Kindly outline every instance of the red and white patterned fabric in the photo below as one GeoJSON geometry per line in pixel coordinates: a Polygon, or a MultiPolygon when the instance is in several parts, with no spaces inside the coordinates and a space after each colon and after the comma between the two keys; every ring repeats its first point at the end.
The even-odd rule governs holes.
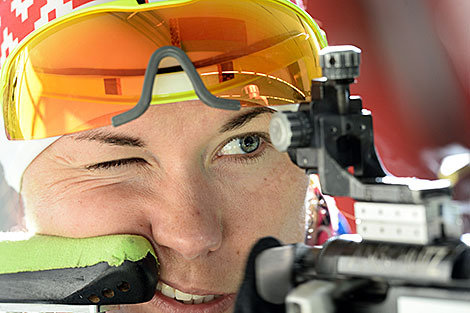
{"type": "MultiPolygon", "coordinates": [[[[0,0],[0,67],[2,66],[7,56],[24,38],[35,30],[56,18],[69,13],[76,9],[82,8],[86,6],[99,4],[112,1],[110,0],[0,0]]],[[[304,9],[303,0],[290,0],[300,7],[304,9]]]]}
{"type": "Polygon", "coordinates": [[[0,0],[0,67],[10,52],[28,35],[32,32],[48,22],[56,18],[69,13],[76,9],[88,4],[97,4],[107,1],[85,0],[0,0]]]}

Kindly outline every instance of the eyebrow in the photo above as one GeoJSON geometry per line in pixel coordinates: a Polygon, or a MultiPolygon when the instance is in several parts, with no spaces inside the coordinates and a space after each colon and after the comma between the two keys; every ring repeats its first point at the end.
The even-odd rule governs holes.
{"type": "MultiPolygon", "coordinates": [[[[100,130],[95,130],[76,136],[74,139],[78,141],[86,140],[91,141],[96,141],[105,144],[119,146],[125,146],[145,148],[146,144],[139,138],[128,136],[129,135],[113,134],[107,133],[100,130]]],[[[275,112],[274,110],[266,107],[257,107],[234,117],[224,124],[219,130],[220,133],[231,131],[242,127],[253,119],[260,115],[275,112]]]]}
{"type": "Polygon", "coordinates": [[[76,140],[82,140],[95,141],[106,144],[120,146],[126,146],[143,148],[147,146],[142,140],[138,138],[125,135],[117,134],[113,134],[107,133],[97,130],[82,134],[81,134],[74,138],[76,140]]]}
{"type": "Polygon", "coordinates": [[[266,114],[267,113],[271,114],[276,111],[267,107],[257,107],[253,109],[252,109],[234,117],[224,124],[219,130],[221,133],[230,131],[241,128],[242,127],[253,119],[257,117],[262,114],[266,114]]]}

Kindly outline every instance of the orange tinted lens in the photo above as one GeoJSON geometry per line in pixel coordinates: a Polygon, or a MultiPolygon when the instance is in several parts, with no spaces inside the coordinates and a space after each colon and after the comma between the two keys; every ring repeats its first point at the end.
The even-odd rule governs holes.
{"type": "MultiPolygon", "coordinates": [[[[39,34],[20,50],[10,68],[4,100],[4,114],[7,130],[11,139],[30,139],[50,137],[109,125],[112,116],[127,110],[136,104],[140,96],[145,70],[151,54],[160,47],[168,45],[178,46],[186,52],[196,67],[207,88],[217,96],[241,100],[246,105],[274,105],[297,103],[308,98],[311,79],[321,75],[316,57],[318,48],[313,30],[296,14],[282,5],[269,1],[242,0],[238,1],[203,0],[188,4],[142,11],[97,13],[79,16],[57,24],[39,34]]],[[[161,64],[154,86],[152,104],[175,102],[194,99],[195,95],[185,75],[173,60],[165,59],[161,64]]]]}

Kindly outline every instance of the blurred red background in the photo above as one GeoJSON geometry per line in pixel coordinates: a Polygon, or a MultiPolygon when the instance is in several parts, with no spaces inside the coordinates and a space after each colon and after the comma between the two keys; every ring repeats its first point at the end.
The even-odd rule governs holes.
{"type": "MultiPolygon", "coordinates": [[[[437,0],[403,0],[385,1],[363,0],[350,1],[334,0],[323,1],[315,0],[304,0],[307,10],[326,32],[330,45],[351,44],[362,49],[361,73],[356,85],[352,86],[352,94],[362,95],[364,107],[372,111],[374,119],[374,130],[376,147],[386,169],[392,174],[398,176],[409,176],[430,179],[436,178],[440,163],[444,156],[469,149],[470,145],[470,34],[470,0],[441,1],[437,0]]],[[[353,212],[351,199],[337,198],[338,205],[349,217],[353,212]]]]}

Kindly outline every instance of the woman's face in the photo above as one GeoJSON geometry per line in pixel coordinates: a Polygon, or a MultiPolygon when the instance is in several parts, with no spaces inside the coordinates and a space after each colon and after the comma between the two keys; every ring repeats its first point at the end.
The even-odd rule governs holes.
{"type": "Polygon", "coordinates": [[[152,301],[144,304],[120,307],[122,312],[168,312],[215,313],[232,311],[236,293],[242,278],[246,259],[251,247],[261,236],[275,236],[285,243],[303,241],[305,219],[303,206],[308,180],[305,174],[291,162],[287,155],[276,151],[269,142],[268,128],[271,112],[265,108],[246,108],[236,112],[210,108],[198,101],[190,101],[181,103],[151,107],[143,116],[125,125],[115,128],[111,126],[61,137],[33,161],[24,174],[22,187],[28,227],[37,233],[71,237],[87,237],[114,234],[137,234],[145,237],[152,243],[160,262],[160,275],[167,297],[158,290],[152,301]],[[184,304],[171,298],[171,292],[205,296],[203,304],[184,304]],[[210,295],[220,296],[212,300],[210,295]]]}

